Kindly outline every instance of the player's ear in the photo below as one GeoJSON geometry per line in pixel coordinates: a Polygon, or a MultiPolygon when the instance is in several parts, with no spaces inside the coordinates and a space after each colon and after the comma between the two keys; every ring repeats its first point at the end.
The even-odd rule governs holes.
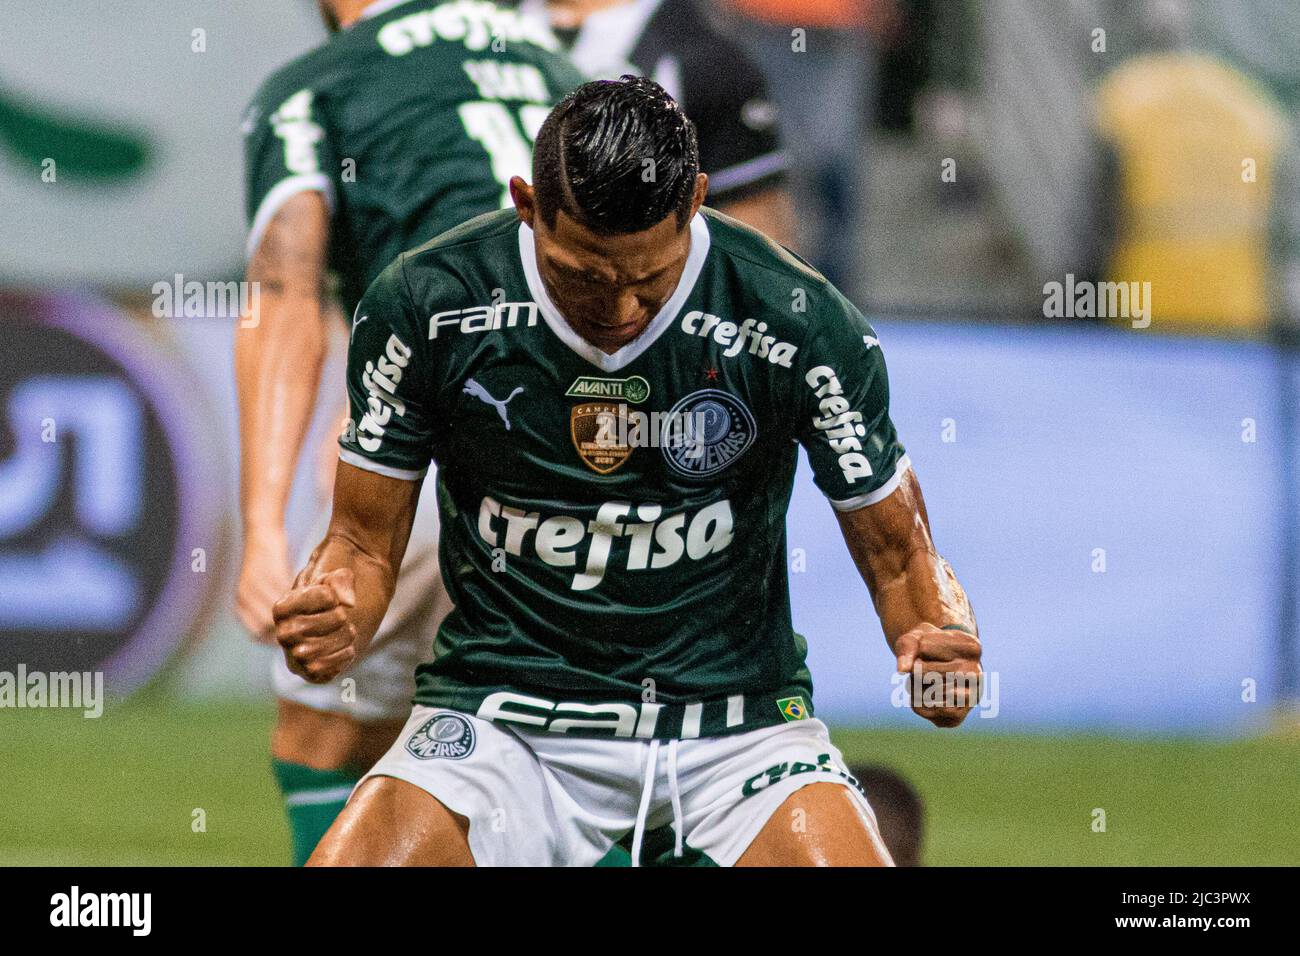
{"type": "Polygon", "coordinates": [[[536,211],[535,195],[532,187],[519,176],[515,176],[510,179],[508,186],[512,201],[517,211],[518,218],[531,229],[535,228],[534,224],[536,211]]]}
{"type": "Polygon", "coordinates": [[[695,214],[703,204],[707,195],[708,187],[708,176],[702,172],[697,174],[693,196],[691,210],[691,217],[695,214]]]}

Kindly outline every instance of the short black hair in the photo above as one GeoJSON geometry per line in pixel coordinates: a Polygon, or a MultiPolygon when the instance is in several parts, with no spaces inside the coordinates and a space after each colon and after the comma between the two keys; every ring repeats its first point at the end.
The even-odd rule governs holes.
{"type": "Polygon", "coordinates": [[[901,867],[921,866],[925,811],[922,798],[909,781],[898,772],[881,765],[860,764],[848,766],[849,773],[855,777],[875,813],[881,836],[896,864],[901,867]]]}
{"type": "Polygon", "coordinates": [[[553,230],[559,209],[592,231],[607,235],[638,232],[651,227],[675,212],[679,231],[688,220],[700,163],[696,129],[679,105],[657,82],[627,74],[619,79],[588,82],[567,95],[548,116],[536,138],[533,163],[533,185],[540,218],[553,230]]]}

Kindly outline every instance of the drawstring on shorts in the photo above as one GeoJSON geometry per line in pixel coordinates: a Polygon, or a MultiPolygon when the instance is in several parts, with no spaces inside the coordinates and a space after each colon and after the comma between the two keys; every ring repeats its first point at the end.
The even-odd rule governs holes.
{"type": "MultiPolygon", "coordinates": [[[[646,824],[655,781],[660,740],[654,739],[649,743],[641,797],[633,833],[632,854],[632,867],[639,867],[646,824]]],[[[671,739],[668,743],[668,781],[673,812],[674,848],[674,858],[680,858],[683,854],[683,819],[677,770],[678,739],[671,739]]]]}

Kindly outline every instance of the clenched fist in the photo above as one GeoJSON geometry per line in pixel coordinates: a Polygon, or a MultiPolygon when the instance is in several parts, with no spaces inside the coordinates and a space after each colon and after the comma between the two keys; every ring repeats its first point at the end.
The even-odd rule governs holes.
{"type": "Polygon", "coordinates": [[[978,701],[979,692],[981,645],[977,637],[960,630],[946,629],[924,622],[901,636],[895,644],[898,672],[909,674],[910,696],[914,712],[940,727],[954,727],[960,724],[978,701]]]}
{"type": "Polygon", "coordinates": [[[275,639],[283,649],[289,669],[311,683],[327,683],[344,671],[356,658],[356,630],[346,611],[355,606],[354,576],[350,568],[339,568],[305,581],[301,573],[291,590],[272,607],[275,639]]]}

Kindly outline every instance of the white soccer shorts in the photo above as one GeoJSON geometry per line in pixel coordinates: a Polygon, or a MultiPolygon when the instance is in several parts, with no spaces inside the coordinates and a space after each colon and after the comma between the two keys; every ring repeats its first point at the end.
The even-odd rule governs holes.
{"type": "MultiPolygon", "coordinates": [[[[432,659],[432,645],[439,625],[452,606],[442,580],[438,558],[439,523],[436,496],[436,477],[432,467],[425,479],[392,602],[376,634],[363,657],[334,681],[324,684],[311,684],[289,670],[282,653],[276,652],[272,673],[276,696],[319,711],[346,713],[363,722],[399,719],[409,714],[415,691],[415,667],[432,659]]],[[[328,529],[328,509],[299,561],[301,567],[328,529]]]]}
{"type": "Polygon", "coordinates": [[[665,839],[645,841],[646,851],[661,861],[696,850],[721,867],[734,865],[786,798],[806,784],[825,782],[845,785],[866,813],[878,855],[888,860],[874,815],[821,721],[812,718],[727,736],[678,740],[590,739],[481,719],[459,711],[416,705],[399,739],[366,775],[395,777],[427,791],[454,813],[469,819],[468,842],[477,866],[593,866],[626,834],[633,834],[634,860],[646,834],[663,834],[665,839]]]}

